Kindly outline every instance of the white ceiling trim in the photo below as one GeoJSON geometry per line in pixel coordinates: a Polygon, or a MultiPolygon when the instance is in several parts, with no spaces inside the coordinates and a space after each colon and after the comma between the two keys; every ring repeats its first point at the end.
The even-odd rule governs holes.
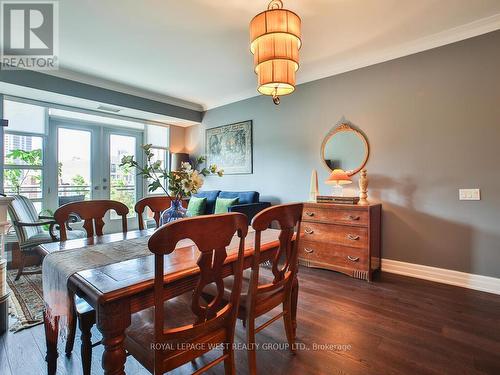
{"type": "MultiPolygon", "coordinates": [[[[320,72],[310,73],[306,75],[301,75],[299,69],[298,76],[298,84],[305,83],[332,76],[362,68],[396,59],[464,40],[498,30],[500,29],[500,14],[496,14],[491,16],[484,18],[441,32],[390,48],[379,51],[376,53],[358,57],[341,63],[333,64],[327,66],[320,72]]],[[[251,90],[244,93],[226,98],[215,105],[205,108],[208,110],[260,95],[257,91],[251,90]]]]}

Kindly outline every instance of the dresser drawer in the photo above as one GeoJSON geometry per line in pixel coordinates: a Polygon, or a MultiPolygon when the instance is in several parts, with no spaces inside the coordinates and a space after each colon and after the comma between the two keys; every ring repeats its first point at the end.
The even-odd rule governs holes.
{"type": "Polygon", "coordinates": [[[299,258],[308,261],[332,265],[353,269],[367,269],[368,265],[368,250],[318,242],[306,241],[300,241],[299,248],[299,258]]]}
{"type": "Polygon", "coordinates": [[[304,207],[302,221],[308,221],[331,223],[350,224],[355,225],[366,226],[368,225],[369,217],[368,211],[354,210],[347,207],[344,209],[331,209],[307,206],[304,207]]]}
{"type": "Polygon", "coordinates": [[[305,241],[311,241],[327,243],[332,243],[351,247],[364,248],[368,248],[368,230],[367,228],[352,226],[327,224],[308,222],[302,222],[301,239],[305,241]]]}

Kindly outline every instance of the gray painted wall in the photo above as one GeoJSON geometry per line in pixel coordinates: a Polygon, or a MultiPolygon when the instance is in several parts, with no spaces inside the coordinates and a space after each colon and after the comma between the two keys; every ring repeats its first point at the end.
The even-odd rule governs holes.
{"type": "Polygon", "coordinates": [[[436,49],[299,86],[293,95],[282,98],[282,104],[277,108],[268,97],[257,97],[210,110],[205,114],[202,125],[188,129],[186,135],[186,148],[193,154],[202,153],[204,128],[252,119],[254,140],[254,174],[207,178],[204,189],[257,190],[267,199],[277,202],[303,201],[307,199],[311,169],[316,168],[319,174],[321,193],[329,193],[329,188],[323,182],[327,177],[327,171],[320,162],[320,145],[327,132],[344,116],[367,134],[372,149],[367,167],[370,180],[369,198],[383,202],[383,257],[396,260],[445,268],[500,278],[500,177],[499,173],[500,115],[500,31],[436,49]],[[481,187],[482,201],[458,201],[458,188],[472,188],[481,187]]]}

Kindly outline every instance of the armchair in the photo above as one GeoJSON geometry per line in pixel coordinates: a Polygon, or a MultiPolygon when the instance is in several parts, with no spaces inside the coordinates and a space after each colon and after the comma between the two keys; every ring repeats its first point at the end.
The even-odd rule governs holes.
{"type": "MultiPolygon", "coordinates": [[[[8,209],[10,218],[15,229],[19,244],[21,255],[21,262],[15,280],[18,280],[22,274],[31,274],[40,273],[42,270],[30,271],[24,272],[27,256],[37,252],[37,247],[42,244],[51,242],[58,241],[58,237],[55,231],[55,227],[56,223],[53,217],[45,216],[39,216],[33,204],[29,198],[21,195],[14,195],[13,200],[9,205],[8,209]],[[48,224],[49,230],[44,229],[48,224]]],[[[86,236],[81,231],[73,230],[71,238],[81,238],[86,236]]]]}

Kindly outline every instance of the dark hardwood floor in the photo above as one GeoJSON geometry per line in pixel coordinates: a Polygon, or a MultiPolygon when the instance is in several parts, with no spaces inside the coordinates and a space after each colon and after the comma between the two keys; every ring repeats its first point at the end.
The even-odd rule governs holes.
{"type": "MultiPolygon", "coordinates": [[[[302,348],[293,356],[284,348],[262,348],[286,343],[283,322],[276,322],[257,335],[257,341],[261,346],[257,356],[259,374],[487,374],[500,374],[500,296],[384,273],[371,284],[329,271],[300,268],[300,285],[297,340],[302,348]]],[[[0,375],[38,375],[46,373],[44,358],[45,352],[43,326],[38,326],[15,334],[9,333],[0,337],[0,375]]],[[[58,374],[81,374],[78,339],[72,357],[68,358],[61,354],[58,361],[58,374]]],[[[126,365],[127,374],[144,374],[148,373],[130,356],[126,365]]],[[[94,349],[92,373],[101,374],[100,357],[103,350],[100,346],[94,349]]],[[[246,352],[240,349],[237,353],[238,374],[246,374],[246,352]]],[[[187,364],[174,374],[188,374],[195,370],[195,365],[187,364]]],[[[238,344],[244,342],[245,330],[238,322],[237,337],[238,344]]],[[[216,356],[210,354],[196,361],[199,367],[216,356]]],[[[222,366],[217,365],[210,374],[224,374],[222,366]]],[[[60,353],[64,349],[60,343],[60,353]]],[[[97,330],[94,338],[99,336],[97,330]]]]}

